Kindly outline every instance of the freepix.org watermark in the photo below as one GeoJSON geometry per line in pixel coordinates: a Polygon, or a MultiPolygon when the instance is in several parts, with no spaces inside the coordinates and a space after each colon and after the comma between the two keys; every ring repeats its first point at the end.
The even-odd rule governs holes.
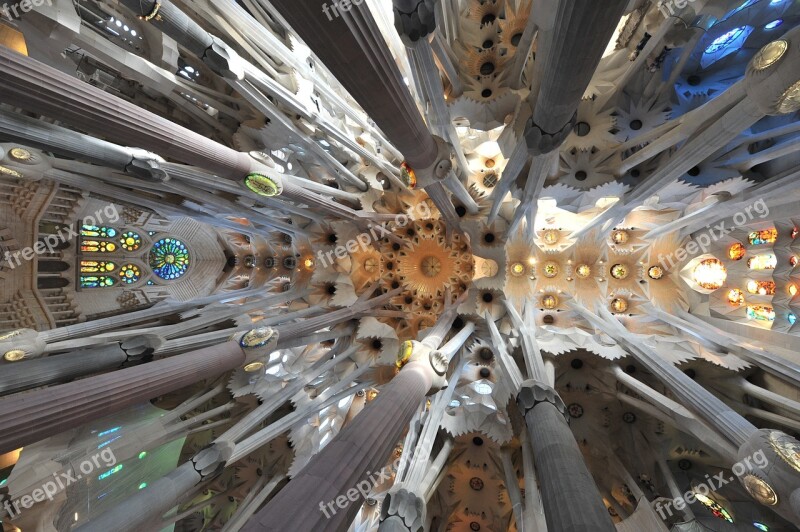
{"type": "Polygon", "coordinates": [[[0,8],[0,12],[7,20],[13,20],[21,17],[25,13],[30,12],[35,7],[39,7],[46,4],[49,6],[53,5],[52,0],[23,0],[19,2],[4,3],[0,8]]]}
{"type": "Polygon", "coordinates": [[[726,485],[755,467],[761,470],[767,466],[769,462],[763,450],[759,450],[753,454],[734,464],[731,469],[734,475],[726,478],[724,470],[713,476],[705,475],[706,482],[701,483],[678,497],[665,503],[661,501],[655,502],[655,509],[664,521],[673,516],[673,509],[680,511],[697,501],[708,497],[708,494],[717,490],[726,485]]]}
{"type": "Polygon", "coordinates": [[[48,500],[52,501],[56,495],[74,483],[76,483],[86,476],[102,469],[111,468],[117,464],[117,460],[111,448],[107,447],[100,452],[88,458],[79,464],[78,469],[80,473],[76,471],[56,473],[52,475],[53,479],[43,483],[41,487],[34,489],[29,495],[25,495],[18,499],[12,500],[6,499],[2,504],[11,521],[17,519],[23,511],[31,508],[34,504],[48,500]]]}
{"type": "MultiPolygon", "coordinates": [[[[329,267],[335,260],[334,258],[345,259],[349,253],[353,253],[360,248],[362,252],[367,250],[371,244],[392,233],[392,229],[390,229],[386,221],[382,224],[371,228],[369,233],[361,233],[356,238],[351,240],[344,244],[338,245],[333,249],[323,254],[322,250],[317,250],[317,263],[323,267],[329,267]]],[[[409,222],[422,219],[427,219],[431,217],[432,213],[430,208],[424,201],[415,206],[411,215],[403,214],[398,214],[393,221],[395,229],[405,227],[409,222]]]]}
{"type": "MultiPolygon", "coordinates": [[[[61,245],[74,239],[80,235],[72,226],[61,226],[58,230],[56,234],[49,234],[44,237],[34,245],[12,252],[6,251],[3,260],[7,263],[9,268],[13,269],[21,265],[23,261],[31,261],[35,256],[44,254],[46,252],[51,253],[61,245]]],[[[93,215],[84,217],[83,224],[92,226],[97,225],[102,225],[108,223],[115,223],[120,220],[120,215],[115,205],[110,204],[94,213],[93,215]]]]}
{"type": "Polygon", "coordinates": [[[756,213],[762,219],[768,217],[770,212],[768,207],[763,199],[759,199],[752,205],[748,206],[742,211],[735,214],[732,218],[734,225],[727,228],[725,219],[714,226],[706,226],[706,231],[701,233],[696,236],[684,246],[665,256],[661,254],[657,257],[658,263],[664,265],[668,263],[670,269],[677,263],[681,263],[687,258],[693,256],[699,252],[707,253],[712,244],[742,226],[753,220],[756,213]]]}
{"type": "Polygon", "coordinates": [[[381,471],[373,473],[368,471],[366,479],[359,482],[356,487],[350,489],[345,493],[326,503],[320,500],[319,507],[328,520],[337,513],[337,509],[344,510],[351,504],[362,499],[366,499],[370,492],[384,483],[390,481],[394,473],[398,468],[400,464],[401,458],[397,458],[393,463],[383,468],[381,471]]]}
{"type": "Polygon", "coordinates": [[[329,6],[328,3],[323,3],[322,6],[323,13],[328,17],[329,21],[339,17],[341,12],[347,12],[354,6],[359,6],[366,0],[333,0],[332,5],[329,6]]]}

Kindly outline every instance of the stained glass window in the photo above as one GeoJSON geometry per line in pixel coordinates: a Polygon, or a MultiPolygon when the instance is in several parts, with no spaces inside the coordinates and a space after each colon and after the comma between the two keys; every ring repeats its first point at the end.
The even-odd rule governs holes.
{"type": "Polygon", "coordinates": [[[796,284],[793,283],[788,286],[788,291],[791,296],[795,296],[798,292],[798,288],[796,284]]]}
{"type": "Polygon", "coordinates": [[[113,242],[108,242],[92,240],[85,240],[81,245],[81,251],[86,252],[113,253],[112,252],[116,251],[117,247],[113,242]]]}
{"type": "Polygon", "coordinates": [[[123,249],[127,251],[134,251],[138,250],[141,246],[141,239],[140,235],[131,231],[129,231],[122,234],[120,241],[123,249]]]}
{"type": "Polygon", "coordinates": [[[122,281],[126,284],[132,284],[138,281],[141,277],[141,273],[139,267],[131,264],[127,264],[121,268],[120,273],[120,277],[122,281]]]}
{"type": "Polygon", "coordinates": [[[747,263],[749,268],[753,270],[761,270],[774,269],[777,265],[777,259],[775,255],[770,253],[771,254],[764,254],[758,255],[749,259],[747,263]]]}
{"type": "Polygon", "coordinates": [[[778,232],[776,228],[772,228],[770,229],[762,230],[749,233],[748,238],[751,245],[760,245],[764,244],[773,243],[777,240],[778,232]]]}
{"type": "Polygon", "coordinates": [[[705,259],[693,270],[693,278],[696,283],[702,287],[709,290],[715,290],[721,287],[725,282],[727,278],[727,271],[723,264],[717,259],[705,259]]]}
{"type": "Polygon", "coordinates": [[[744,294],[741,290],[737,289],[733,289],[729,291],[727,296],[728,302],[734,305],[739,305],[744,304],[745,300],[744,299],[744,294]]]}
{"type": "Polygon", "coordinates": [[[156,242],[150,252],[149,261],[154,273],[159,277],[166,280],[173,280],[182,277],[188,269],[190,261],[189,253],[184,243],[179,240],[172,238],[165,238],[156,242]]]}
{"type": "Polygon", "coordinates": [[[800,229],[799,229],[796,227],[794,227],[791,232],[791,238],[794,239],[797,237],[798,233],[800,233],[800,229]]]}
{"type": "Polygon", "coordinates": [[[754,29],[752,26],[745,25],[731,29],[714,39],[706,48],[701,58],[701,64],[702,68],[707,68],[714,63],[735,52],[742,48],[742,46],[754,29]]]}
{"type": "Polygon", "coordinates": [[[81,287],[86,288],[98,288],[113,287],[117,281],[115,279],[109,276],[81,276],[80,281],[81,287]]]}
{"type": "Polygon", "coordinates": [[[731,245],[728,252],[730,259],[736,261],[740,260],[744,257],[746,253],[746,249],[743,244],[739,243],[734,243],[736,244],[731,245]]]}
{"type": "Polygon", "coordinates": [[[747,290],[750,294],[767,295],[775,295],[776,283],[773,281],[761,281],[749,280],[746,285],[747,290]]]}
{"type": "Polygon", "coordinates": [[[767,321],[772,322],[775,318],[775,313],[773,308],[768,306],[760,305],[751,305],[747,307],[747,315],[748,319],[762,321],[767,321]]]}
{"type": "Polygon", "coordinates": [[[116,229],[108,227],[103,227],[91,225],[83,225],[81,228],[81,236],[85,237],[98,238],[114,238],[118,233],[116,229]]]}
{"type": "Polygon", "coordinates": [[[744,2],[734,9],[727,14],[722,20],[726,20],[737,13],[755,4],[759,0],[744,0],[744,2]]]}
{"type": "Polygon", "coordinates": [[[80,262],[80,267],[81,273],[102,273],[113,272],[116,268],[116,264],[113,262],[84,260],[80,262]]]}
{"type": "Polygon", "coordinates": [[[792,255],[789,260],[790,265],[793,267],[797,266],[797,265],[800,260],[796,255],[792,255]]]}
{"type": "Polygon", "coordinates": [[[706,495],[699,493],[695,493],[696,499],[708,509],[709,509],[714,516],[720,519],[726,520],[730,523],[734,523],[733,519],[728,511],[718,503],[706,495]]]}
{"type": "Polygon", "coordinates": [[[797,320],[797,316],[793,313],[789,313],[787,317],[787,319],[791,326],[795,324],[797,320]]]}

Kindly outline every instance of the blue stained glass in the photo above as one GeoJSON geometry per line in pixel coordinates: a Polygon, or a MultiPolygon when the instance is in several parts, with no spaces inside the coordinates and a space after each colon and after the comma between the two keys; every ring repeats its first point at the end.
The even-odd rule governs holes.
{"type": "Polygon", "coordinates": [[[725,57],[741,49],[744,43],[755,28],[751,26],[741,26],[731,29],[713,40],[706,48],[701,58],[701,67],[706,68],[725,57]]]}
{"type": "Polygon", "coordinates": [[[165,238],[156,242],[150,252],[149,262],[155,275],[165,280],[173,280],[182,277],[188,269],[190,263],[190,259],[188,250],[184,243],[179,240],[172,238],[165,238]]]}
{"type": "Polygon", "coordinates": [[[766,525],[758,522],[754,522],[753,525],[756,529],[766,532],[769,532],[769,527],[766,525]]]}
{"type": "Polygon", "coordinates": [[[789,313],[787,317],[788,321],[791,324],[789,325],[793,325],[795,324],[797,320],[797,316],[793,313],[789,313]]]}
{"type": "Polygon", "coordinates": [[[114,278],[107,276],[80,276],[80,283],[82,288],[101,288],[112,287],[116,284],[116,280],[114,278]]]}
{"type": "Polygon", "coordinates": [[[770,30],[775,28],[781,25],[784,22],[780,19],[777,19],[765,25],[765,30],[770,30]]]}

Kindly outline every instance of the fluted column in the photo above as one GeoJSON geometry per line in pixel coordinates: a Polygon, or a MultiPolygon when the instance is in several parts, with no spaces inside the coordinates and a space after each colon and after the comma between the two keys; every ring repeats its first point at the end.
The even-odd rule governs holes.
{"type": "Polygon", "coordinates": [[[233,341],[167,359],[66,384],[10,396],[0,399],[0,454],[22,447],[80,425],[94,419],[109,415],[124,408],[176,390],[202,380],[213,377],[242,365],[246,357],[238,342],[233,341]]]}
{"type": "Polygon", "coordinates": [[[347,4],[348,10],[337,8],[340,4],[314,0],[299,2],[295,0],[273,0],[272,4],[373,120],[377,126],[415,169],[428,168],[436,159],[439,150],[433,137],[428,130],[395,62],[383,39],[366,3],[347,4]]]}
{"type": "Polygon", "coordinates": [[[375,400],[336,436],[319,454],[315,455],[301,472],[243,528],[243,532],[285,531],[310,532],[325,530],[342,530],[347,528],[360,508],[364,496],[356,488],[365,483],[372,489],[372,484],[367,479],[370,474],[381,470],[411,419],[433,384],[435,376],[430,363],[426,360],[428,351],[420,349],[425,355],[409,362],[391,382],[387,384],[375,400]]]}
{"type": "Polygon", "coordinates": [[[517,398],[517,403],[525,419],[530,438],[548,531],[553,532],[615,532],[616,528],[610,518],[597,487],[585,463],[581,452],[566,419],[566,406],[553,388],[534,381],[526,381],[517,398]]]}

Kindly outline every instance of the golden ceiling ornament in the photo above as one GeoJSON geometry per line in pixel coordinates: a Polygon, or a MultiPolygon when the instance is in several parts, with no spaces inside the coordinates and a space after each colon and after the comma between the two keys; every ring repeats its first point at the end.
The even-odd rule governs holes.
{"type": "Polygon", "coordinates": [[[33,158],[33,154],[29,151],[23,148],[12,148],[9,153],[10,157],[15,160],[23,162],[31,160],[33,158]]]}
{"type": "Polygon", "coordinates": [[[619,245],[624,244],[628,242],[630,238],[630,234],[624,230],[617,230],[612,233],[611,237],[611,241],[615,244],[619,245]]]}
{"type": "Polygon", "coordinates": [[[415,172],[411,166],[407,162],[403,162],[400,169],[401,171],[401,180],[405,186],[411,189],[415,188],[417,184],[417,178],[415,172]]]}
{"type": "Polygon", "coordinates": [[[258,173],[251,173],[246,176],[244,180],[245,186],[251,191],[261,196],[268,197],[273,197],[279,195],[281,192],[280,184],[274,179],[264,174],[258,173]]]}
{"type": "Polygon", "coordinates": [[[629,274],[629,270],[627,266],[623,264],[616,264],[611,267],[610,273],[612,277],[618,280],[622,280],[628,277],[629,274]]]}
{"type": "Polygon", "coordinates": [[[0,165],[0,174],[16,178],[20,178],[20,179],[24,177],[21,173],[15,170],[8,168],[4,166],[0,165]]]}
{"type": "Polygon", "coordinates": [[[407,340],[400,345],[395,365],[399,369],[403,367],[407,364],[411,357],[413,353],[413,341],[407,340]]]}
{"type": "Polygon", "coordinates": [[[782,114],[788,114],[800,110],[800,80],[798,80],[779,98],[777,111],[782,114]]]}
{"type": "Polygon", "coordinates": [[[556,296],[548,294],[543,297],[541,301],[543,308],[550,310],[555,309],[558,304],[558,299],[556,296]]]}
{"type": "Polygon", "coordinates": [[[549,278],[554,278],[559,275],[560,269],[559,264],[553,261],[549,261],[544,264],[543,269],[543,273],[544,277],[549,278]]]}
{"type": "Polygon", "coordinates": [[[20,336],[23,334],[23,330],[16,330],[0,335],[0,341],[4,341],[15,337],[20,336]]]}
{"type": "Polygon", "coordinates": [[[800,471],[800,442],[794,438],[780,431],[771,431],[768,439],[770,444],[779,457],[799,473],[800,471]]]}
{"type": "Polygon", "coordinates": [[[554,245],[558,243],[561,237],[560,231],[554,230],[548,230],[543,233],[542,239],[545,243],[549,245],[554,245]]]}
{"type": "Polygon", "coordinates": [[[778,496],[774,489],[764,480],[753,474],[747,474],[741,478],[741,482],[747,491],[755,500],[764,505],[769,506],[774,506],[778,504],[778,496]]]}
{"type": "Polygon", "coordinates": [[[9,362],[16,362],[21,360],[25,358],[26,354],[24,350],[15,349],[9,351],[4,354],[4,359],[9,362]]]}
{"type": "Polygon", "coordinates": [[[519,277],[525,274],[526,270],[525,265],[520,262],[516,262],[511,265],[510,272],[515,277],[519,277]]]}
{"type": "Polygon", "coordinates": [[[656,280],[657,280],[661,279],[664,275],[664,269],[659,266],[652,266],[648,271],[648,275],[651,279],[656,280]]]}
{"type": "Polygon", "coordinates": [[[770,67],[779,61],[785,54],[789,47],[788,41],[782,39],[771,42],[766,45],[757,53],[753,59],[753,68],[758,71],[764,70],[770,67]]]}
{"type": "Polygon", "coordinates": [[[614,298],[611,303],[611,310],[616,313],[622,313],[628,310],[629,306],[627,300],[623,298],[614,298]]]}
{"type": "Polygon", "coordinates": [[[588,278],[591,274],[591,267],[586,264],[581,264],[576,268],[575,272],[577,276],[584,279],[588,278]]]}
{"type": "Polygon", "coordinates": [[[240,340],[240,346],[246,349],[250,349],[262,347],[268,344],[275,336],[275,330],[269,327],[260,328],[254,329],[246,333],[240,340]]]}
{"type": "Polygon", "coordinates": [[[250,373],[259,371],[265,367],[263,366],[265,366],[263,362],[254,362],[248,364],[243,367],[245,371],[250,373]]]}

